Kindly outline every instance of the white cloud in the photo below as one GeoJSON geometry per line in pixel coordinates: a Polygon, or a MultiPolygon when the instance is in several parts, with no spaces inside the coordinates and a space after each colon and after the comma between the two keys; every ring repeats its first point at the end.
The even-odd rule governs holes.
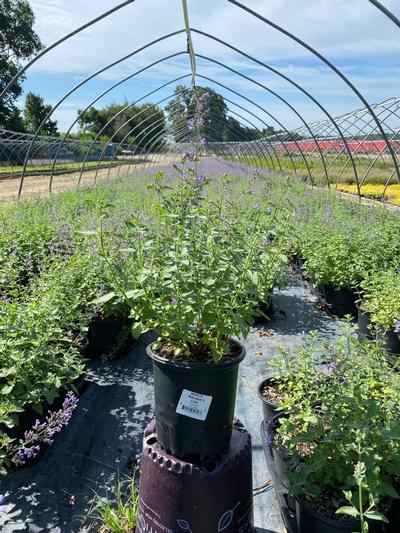
{"type": "MultiPolygon", "coordinates": [[[[292,32],[327,56],[344,71],[370,101],[377,101],[398,94],[398,75],[400,44],[399,29],[366,0],[317,0],[242,0],[246,5],[292,32]]],[[[28,71],[28,78],[33,77],[40,93],[40,79],[46,80],[55,75],[67,77],[68,85],[62,85],[52,92],[52,104],[58,101],[77,81],[161,36],[183,28],[183,20],[180,0],[137,0],[116,13],[63,44],[40,60],[28,71]]],[[[360,106],[360,102],[332,72],[299,45],[226,0],[188,0],[192,27],[211,33],[276,68],[303,86],[326,105],[331,113],[338,114],[360,106]]],[[[81,0],[29,0],[36,14],[36,28],[44,43],[48,45],[82,24],[115,6],[121,0],[99,0],[95,2],[85,2],[81,0]]],[[[224,62],[278,92],[299,108],[309,122],[323,117],[322,112],[296,89],[285,81],[211,39],[194,34],[194,43],[197,52],[224,62]]],[[[187,38],[182,34],[163,41],[101,74],[98,86],[92,82],[86,92],[71,96],[56,115],[63,127],[77,115],[73,102],[94,99],[96,95],[120,79],[169,54],[185,50],[187,38]]],[[[261,88],[208,61],[198,60],[199,72],[234,88],[272,110],[291,127],[298,125],[298,120],[290,110],[261,88]]],[[[126,85],[128,94],[135,98],[169,79],[188,73],[190,64],[187,56],[161,64],[145,72],[126,85]]],[[[384,4],[400,16],[399,0],[386,0],[384,4]]],[[[229,96],[236,101],[240,101],[239,97],[229,96]]]]}

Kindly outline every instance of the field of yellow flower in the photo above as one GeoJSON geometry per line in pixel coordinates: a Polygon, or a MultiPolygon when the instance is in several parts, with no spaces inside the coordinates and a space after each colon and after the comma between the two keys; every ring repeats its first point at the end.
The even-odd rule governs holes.
{"type": "MultiPolygon", "coordinates": [[[[384,198],[386,200],[390,203],[397,205],[400,205],[400,184],[389,185],[385,190],[384,185],[378,184],[366,184],[361,187],[361,194],[366,197],[380,199],[384,198]]],[[[337,184],[336,189],[346,192],[350,193],[357,194],[357,189],[356,185],[352,184],[351,185],[345,184],[337,184]]]]}

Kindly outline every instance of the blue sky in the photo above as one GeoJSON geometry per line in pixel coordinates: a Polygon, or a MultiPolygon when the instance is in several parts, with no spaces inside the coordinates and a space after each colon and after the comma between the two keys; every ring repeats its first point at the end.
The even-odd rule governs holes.
{"type": "MultiPolygon", "coordinates": [[[[242,0],[246,5],[297,35],[325,55],[351,79],[371,104],[393,96],[399,96],[400,30],[366,0],[242,0]]],[[[40,60],[28,71],[24,89],[39,93],[54,106],[73,87],[90,74],[161,36],[183,28],[181,0],[137,0],[116,13],[63,44],[40,60]]],[[[298,45],[226,0],[188,0],[192,27],[211,33],[282,72],[304,87],[335,115],[359,108],[363,105],[348,88],[318,60],[298,45]]],[[[100,94],[122,79],[134,73],[150,63],[186,49],[186,38],[182,33],[146,50],[106,72],[71,95],[55,112],[60,128],[65,131],[74,120],[78,109],[86,107],[100,94]]],[[[324,118],[320,110],[296,89],[278,76],[208,38],[194,34],[194,45],[196,52],[223,62],[283,96],[310,122],[324,118]]],[[[92,2],[77,0],[29,0],[36,15],[36,29],[45,44],[50,44],[65,34],[118,4],[120,0],[99,0],[92,2]]],[[[198,60],[198,73],[213,78],[253,100],[266,109],[289,129],[299,125],[299,120],[288,107],[262,88],[206,60],[198,60]]],[[[169,60],[134,77],[101,99],[98,105],[125,100],[134,101],[172,79],[190,73],[188,55],[169,60]]],[[[262,115],[261,111],[214,84],[206,83],[234,101],[243,105],[267,122],[276,126],[271,118],[262,115]]],[[[174,84],[148,98],[154,102],[165,98],[173,92],[174,84]]],[[[385,5],[400,17],[400,0],[384,0],[385,5]]],[[[260,126],[261,122],[247,115],[250,121],[260,126]]]]}

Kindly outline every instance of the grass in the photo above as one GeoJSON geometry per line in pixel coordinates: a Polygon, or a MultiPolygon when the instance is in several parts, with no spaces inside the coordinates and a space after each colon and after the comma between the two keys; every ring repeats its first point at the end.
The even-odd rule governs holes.
{"type": "Polygon", "coordinates": [[[134,477],[130,481],[128,494],[123,494],[120,480],[117,481],[115,496],[115,504],[108,499],[103,499],[98,497],[98,504],[95,518],[101,522],[100,533],[131,533],[135,530],[138,514],[138,495],[136,489],[134,477]]]}
{"type": "MultiPolygon", "coordinates": [[[[391,159],[386,156],[381,156],[381,159],[375,162],[371,170],[369,168],[375,156],[371,156],[371,159],[366,156],[355,156],[354,160],[359,180],[360,182],[368,172],[365,184],[379,184],[384,185],[393,173],[394,169],[391,159]]],[[[344,156],[337,156],[327,154],[325,159],[329,180],[331,184],[340,183],[351,184],[355,184],[354,170],[348,158],[344,156]]],[[[283,154],[280,163],[283,171],[293,172],[293,166],[297,173],[305,179],[309,177],[304,161],[301,156],[292,153],[293,165],[287,155],[283,154]]],[[[308,163],[313,181],[315,185],[326,185],[326,180],[324,167],[317,154],[314,154],[309,157],[308,163]]],[[[270,159],[259,157],[243,156],[239,159],[250,166],[262,168],[267,168],[272,171],[274,170],[270,159]]],[[[398,179],[394,175],[390,180],[390,184],[396,184],[398,179]]],[[[274,159],[275,171],[280,169],[276,160],[274,159]]],[[[237,161],[239,157],[231,157],[226,159],[237,161]]]]}
{"type": "MultiPolygon", "coordinates": [[[[100,167],[109,166],[117,166],[130,163],[127,161],[122,161],[118,160],[113,162],[109,161],[87,161],[85,164],[85,168],[95,168],[99,165],[100,167]]],[[[70,163],[57,163],[55,166],[55,170],[80,170],[84,162],[72,162],[70,163]]],[[[48,164],[30,165],[27,166],[27,172],[39,172],[41,171],[48,172],[52,170],[52,163],[46,163],[48,164]]],[[[9,165],[5,166],[0,164],[0,177],[2,173],[3,174],[17,173],[23,170],[23,165],[17,165],[13,166],[9,165]]]]}

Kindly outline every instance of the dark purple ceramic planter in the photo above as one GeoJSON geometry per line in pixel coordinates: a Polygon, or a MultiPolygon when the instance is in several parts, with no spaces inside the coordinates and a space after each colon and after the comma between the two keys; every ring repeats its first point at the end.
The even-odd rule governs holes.
{"type": "Polygon", "coordinates": [[[217,459],[203,462],[189,462],[177,459],[164,451],[156,441],[155,423],[153,420],[145,430],[141,466],[139,497],[139,513],[136,533],[162,532],[187,533],[254,533],[253,520],[251,438],[249,434],[240,423],[235,423],[232,433],[231,443],[227,451],[217,459]]]}

